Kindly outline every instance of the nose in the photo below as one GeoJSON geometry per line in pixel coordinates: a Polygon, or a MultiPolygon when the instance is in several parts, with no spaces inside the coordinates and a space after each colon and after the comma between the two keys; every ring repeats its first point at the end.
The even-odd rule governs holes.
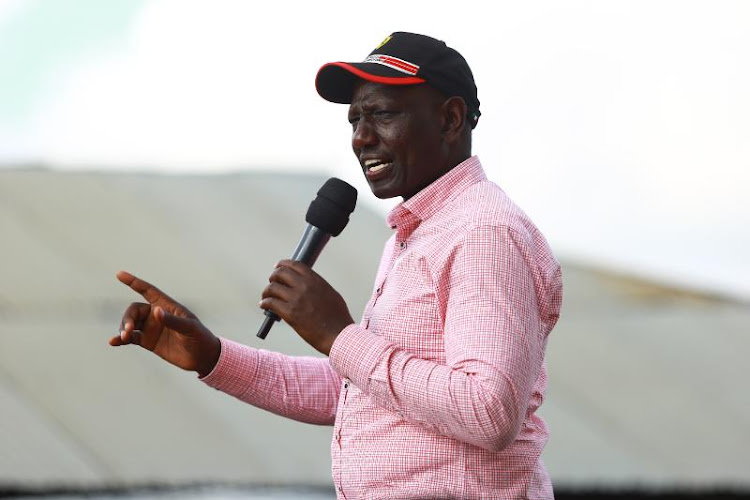
{"type": "Polygon", "coordinates": [[[371,146],[377,143],[377,137],[371,123],[369,121],[365,115],[359,119],[354,127],[352,135],[352,146],[355,151],[359,151],[367,146],[371,146]]]}

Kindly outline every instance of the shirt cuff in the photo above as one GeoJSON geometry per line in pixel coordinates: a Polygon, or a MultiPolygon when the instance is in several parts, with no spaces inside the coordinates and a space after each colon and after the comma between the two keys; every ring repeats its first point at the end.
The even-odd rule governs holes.
{"type": "Polygon", "coordinates": [[[334,370],[341,376],[350,380],[361,390],[366,390],[370,379],[387,353],[393,346],[385,339],[356,324],[352,324],[343,329],[334,342],[329,353],[329,361],[334,370]]]}
{"type": "Polygon", "coordinates": [[[236,396],[243,393],[247,387],[247,380],[253,380],[258,366],[258,353],[256,349],[220,337],[221,347],[220,355],[216,365],[210,373],[198,379],[215,389],[236,396]]]}

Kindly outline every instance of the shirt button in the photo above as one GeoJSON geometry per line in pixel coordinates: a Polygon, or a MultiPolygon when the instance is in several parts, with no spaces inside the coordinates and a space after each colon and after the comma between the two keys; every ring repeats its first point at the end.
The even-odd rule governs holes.
{"type": "Polygon", "coordinates": [[[376,290],[376,293],[379,294],[382,292],[382,288],[380,287],[379,286],[376,290]]]}
{"type": "Polygon", "coordinates": [[[401,249],[405,249],[407,245],[405,241],[403,241],[399,243],[399,245],[401,249]]]}
{"type": "Polygon", "coordinates": [[[348,389],[349,385],[349,383],[347,382],[344,383],[344,388],[347,389],[348,389]]]}

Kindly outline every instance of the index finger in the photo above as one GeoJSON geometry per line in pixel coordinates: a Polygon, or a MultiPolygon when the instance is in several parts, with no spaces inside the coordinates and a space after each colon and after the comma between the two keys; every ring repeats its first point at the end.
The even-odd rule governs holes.
{"type": "Polygon", "coordinates": [[[289,259],[285,259],[278,262],[275,269],[284,268],[292,270],[298,274],[303,275],[307,273],[311,269],[309,265],[308,265],[303,262],[289,259]]]}
{"type": "Polygon", "coordinates": [[[133,290],[143,296],[149,303],[153,303],[157,301],[161,298],[167,298],[169,297],[156,287],[145,281],[125,271],[119,271],[116,276],[119,281],[128,286],[133,290]]]}

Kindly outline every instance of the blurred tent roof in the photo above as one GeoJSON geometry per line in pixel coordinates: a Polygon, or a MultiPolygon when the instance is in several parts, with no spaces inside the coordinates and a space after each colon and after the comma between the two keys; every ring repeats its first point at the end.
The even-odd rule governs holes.
{"type": "MultiPolygon", "coordinates": [[[[258,347],[311,356],[313,352],[286,325],[277,325],[265,342],[254,337],[262,316],[256,304],[273,264],[291,251],[298,239],[306,209],[324,177],[245,173],[210,176],[3,170],[0,179],[0,484],[123,485],[227,480],[264,484],[330,484],[329,429],[288,421],[240,403],[197,382],[194,375],[175,369],[136,347],[111,349],[106,340],[116,332],[123,309],[138,297],[114,279],[117,269],[127,269],[150,281],[190,307],[215,333],[258,347]]],[[[569,484],[683,484],[750,483],[750,392],[747,388],[750,314],[749,305],[679,290],[564,261],[565,298],[562,318],[547,346],[550,387],[542,412],[552,431],[545,459],[555,482],[569,484]]],[[[381,217],[360,204],[347,230],[331,242],[315,268],[346,296],[353,313],[363,310],[382,246],[389,233],[381,217]]]]}

